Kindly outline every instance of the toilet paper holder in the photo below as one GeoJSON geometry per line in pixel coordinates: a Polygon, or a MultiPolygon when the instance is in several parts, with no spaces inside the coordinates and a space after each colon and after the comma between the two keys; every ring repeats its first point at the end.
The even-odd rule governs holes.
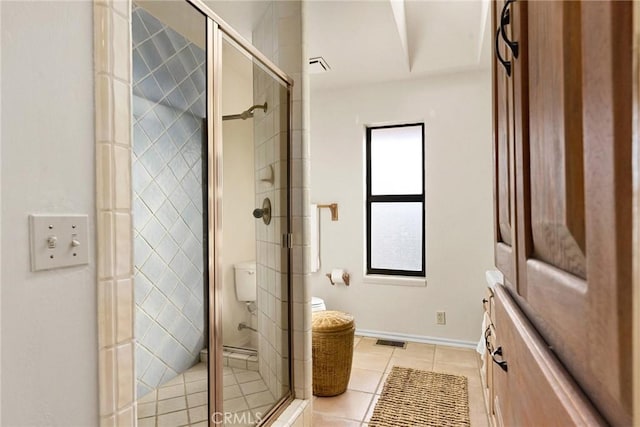
{"type": "MultiPolygon", "coordinates": [[[[346,286],[349,286],[350,277],[349,273],[345,272],[342,274],[342,278],[346,286]]],[[[331,273],[327,273],[326,276],[328,277],[331,284],[333,285],[337,284],[333,281],[331,273]]]]}

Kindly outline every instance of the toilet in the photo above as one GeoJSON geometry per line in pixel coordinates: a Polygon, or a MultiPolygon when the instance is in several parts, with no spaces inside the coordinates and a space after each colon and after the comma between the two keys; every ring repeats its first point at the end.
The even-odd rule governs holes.
{"type": "Polygon", "coordinates": [[[326,310],[326,306],[324,301],[322,298],[316,297],[312,297],[312,312],[315,312],[322,311],[326,310]]]}
{"type": "Polygon", "coordinates": [[[256,301],[257,294],[256,277],[256,265],[255,261],[248,261],[234,264],[234,272],[236,296],[237,300],[241,302],[251,303],[256,301]]]}
{"type": "MultiPolygon", "coordinates": [[[[247,303],[248,308],[250,303],[254,303],[257,297],[256,274],[256,265],[255,261],[248,261],[234,264],[234,277],[236,296],[238,301],[247,303]]],[[[312,297],[312,312],[325,311],[326,307],[324,300],[318,297],[312,297]]]]}

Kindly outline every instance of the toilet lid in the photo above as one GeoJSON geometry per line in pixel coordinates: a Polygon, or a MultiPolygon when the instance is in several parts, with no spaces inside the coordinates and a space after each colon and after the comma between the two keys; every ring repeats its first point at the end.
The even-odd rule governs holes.
{"type": "Polygon", "coordinates": [[[324,304],[324,300],[318,297],[312,297],[312,306],[319,306],[324,304]]]}

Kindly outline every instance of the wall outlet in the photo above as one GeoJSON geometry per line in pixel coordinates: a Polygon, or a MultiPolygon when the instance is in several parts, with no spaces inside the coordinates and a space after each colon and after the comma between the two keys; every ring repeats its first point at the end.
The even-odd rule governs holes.
{"type": "Polygon", "coordinates": [[[436,324],[441,325],[445,325],[446,323],[446,316],[444,311],[440,311],[436,312],[436,324]]]}

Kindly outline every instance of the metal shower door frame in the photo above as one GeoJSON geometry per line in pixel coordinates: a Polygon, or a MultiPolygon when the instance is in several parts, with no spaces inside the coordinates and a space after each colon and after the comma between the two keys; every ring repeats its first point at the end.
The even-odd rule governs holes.
{"type": "MultiPolygon", "coordinates": [[[[207,71],[206,78],[206,96],[208,124],[207,131],[207,163],[208,175],[207,179],[208,231],[208,279],[209,284],[208,297],[209,362],[208,366],[209,388],[209,418],[208,422],[210,427],[217,426],[216,417],[224,417],[223,398],[223,354],[222,331],[222,270],[221,266],[222,244],[223,157],[222,146],[222,49],[223,35],[227,36],[243,49],[255,60],[281,81],[287,89],[287,235],[291,235],[291,184],[291,144],[292,102],[291,92],[294,81],[269,59],[216,14],[201,0],[186,0],[207,17],[206,36],[207,71]]],[[[292,388],[294,381],[291,352],[293,335],[289,328],[289,391],[262,420],[268,420],[282,412],[288,403],[293,400],[292,388]]],[[[287,284],[289,295],[291,295],[291,276],[292,256],[290,246],[288,252],[287,284]]],[[[288,310],[289,326],[292,318],[291,298],[289,298],[288,310]]]]}

